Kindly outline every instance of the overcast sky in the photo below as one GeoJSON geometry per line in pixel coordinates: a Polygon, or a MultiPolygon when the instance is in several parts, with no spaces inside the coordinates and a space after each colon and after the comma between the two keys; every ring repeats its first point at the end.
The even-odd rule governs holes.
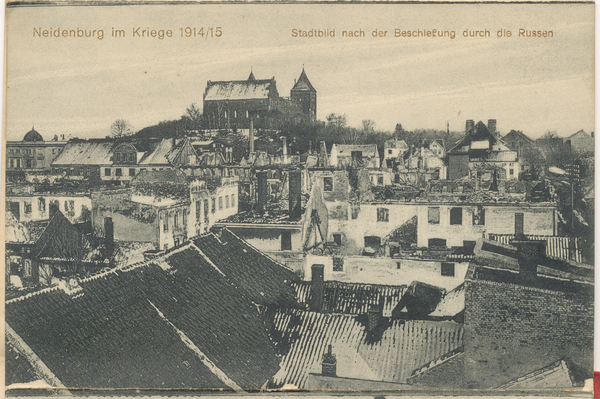
{"type": "Polygon", "coordinates": [[[20,7],[7,10],[7,139],[18,140],[33,126],[47,139],[62,134],[85,138],[106,136],[114,119],[128,119],[136,131],[164,120],[178,119],[193,101],[201,107],[207,80],[246,80],[252,66],[256,79],[276,78],[279,94],[286,97],[303,67],[318,93],[317,117],[322,120],[330,113],[348,114],[349,125],[359,126],[363,119],[373,119],[378,129],[391,130],[400,122],[406,130],[421,128],[445,129],[448,120],[451,130],[464,130],[465,119],[483,120],[496,119],[498,130],[504,133],[517,128],[535,139],[550,129],[565,137],[581,129],[594,131],[594,4],[572,4],[376,5],[372,4],[205,5],[70,7],[20,7]],[[104,39],[34,37],[34,29],[104,29],[104,39]],[[394,38],[394,30],[455,30],[457,38],[394,38]],[[221,38],[181,38],[179,28],[221,27],[221,38]],[[292,38],[292,29],[335,29],[335,38],[292,38]],[[172,29],[173,38],[132,38],[133,28],[172,29]],[[554,38],[518,38],[518,29],[552,30],[554,38]],[[489,29],[491,38],[463,38],[462,31],[489,29]],[[366,38],[342,38],[342,30],[364,29],[366,38]],[[110,38],[112,28],[125,30],[126,38],[110,38]],[[496,38],[499,29],[512,30],[512,38],[496,38]],[[372,38],[372,30],[388,30],[386,38],[372,38]]]}

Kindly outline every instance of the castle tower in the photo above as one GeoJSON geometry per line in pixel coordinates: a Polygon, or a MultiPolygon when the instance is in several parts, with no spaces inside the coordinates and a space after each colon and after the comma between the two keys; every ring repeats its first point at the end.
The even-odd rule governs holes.
{"type": "Polygon", "coordinates": [[[315,121],[316,117],[317,97],[317,92],[310,82],[303,68],[302,73],[293,87],[290,92],[290,98],[295,101],[299,101],[302,105],[303,113],[309,116],[311,121],[315,121]]]}

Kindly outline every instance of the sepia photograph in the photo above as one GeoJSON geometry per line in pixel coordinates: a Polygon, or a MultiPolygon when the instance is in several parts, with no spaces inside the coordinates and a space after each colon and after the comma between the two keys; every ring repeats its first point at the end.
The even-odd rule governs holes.
{"type": "Polygon", "coordinates": [[[304,396],[509,396],[593,396],[594,353],[595,3],[136,3],[61,1],[14,1],[6,4],[3,160],[5,295],[5,395],[9,397],[217,395],[304,396]]]}

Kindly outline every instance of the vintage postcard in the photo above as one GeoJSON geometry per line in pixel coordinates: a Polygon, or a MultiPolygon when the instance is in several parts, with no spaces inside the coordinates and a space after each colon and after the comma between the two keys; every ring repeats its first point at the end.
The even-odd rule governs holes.
{"type": "Polygon", "coordinates": [[[252,393],[274,396],[309,394],[330,395],[571,395],[591,397],[594,335],[594,3],[365,4],[267,3],[149,4],[16,1],[7,3],[5,114],[3,157],[5,240],[5,393],[9,396],[70,395],[172,395],[252,393]]]}

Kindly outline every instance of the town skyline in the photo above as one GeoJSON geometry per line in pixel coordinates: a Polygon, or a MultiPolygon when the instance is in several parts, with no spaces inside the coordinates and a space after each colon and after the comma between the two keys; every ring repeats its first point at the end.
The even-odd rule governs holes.
{"type": "Polygon", "coordinates": [[[505,134],[514,128],[536,139],[550,129],[564,138],[582,129],[589,133],[594,130],[593,16],[585,5],[564,5],[543,8],[524,5],[503,9],[501,5],[399,5],[377,6],[351,5],[334,8],[339,22],[328,22],[331,5],[297,5],[280,9],[275,5],[251,5],[250,12],[224,5],[179,6],[175,12],[162,6],[147,6],[142,14],[129,7],[85,7],[47,7],[33,10],[9,9],[14,24],[8,25],[7,82],[7,140],[19,140],[33,126],[49,141],[55,134],[82,138],[105,137],[115,119],[127,119],[136,131],[166,120],[178,119],[192,102],[201,107],[207,80],[245,80],[252,70],[257,79],[275,78],[281,96],[286,96],[304,67],[318,93],[317,120],[324,120],[329,113],[348,114],[348,125],[358,127],[363,119],[373,119],[377,130],[393,131],[398,122],[407,130],[424,129],[445,130],[447,121],[452,131],[463,131],[466,119],[481,120],[496,119],[498,130],[505,134]],[[224,32],[218,41],[175,38],[132,38],[133,26],[145,29],[170,29],[176,37],[183,26],[193,26],[200,17],[224,32]],[[493,34],[502,29],[516,31],[534,18],[538,26],[554,30],[553,39],[462,38],[460,33],[467,28],[485,27],[493,34]],[[376,27],[393,35],[395,29],[432,29],[457,31],[457,38],[374,38],[368,36],[376,27]],[[77,29],[103,29],[103,39],[33,37],[32,29],[77,29]],[[291,29],[327,28],[336,29],[336,38],[310,39],[292,38],[291,29]],[[366,31],[366,38],[341,37],[342,30],[351,28],[366,31]],[[123,28],[126,38],[111,38],[111,29],[123,28]],[[271,24],[260,24],[260,15],[277,15],[271,24]],[[18,45],[19,52],[10,53],[18,45]]]}

